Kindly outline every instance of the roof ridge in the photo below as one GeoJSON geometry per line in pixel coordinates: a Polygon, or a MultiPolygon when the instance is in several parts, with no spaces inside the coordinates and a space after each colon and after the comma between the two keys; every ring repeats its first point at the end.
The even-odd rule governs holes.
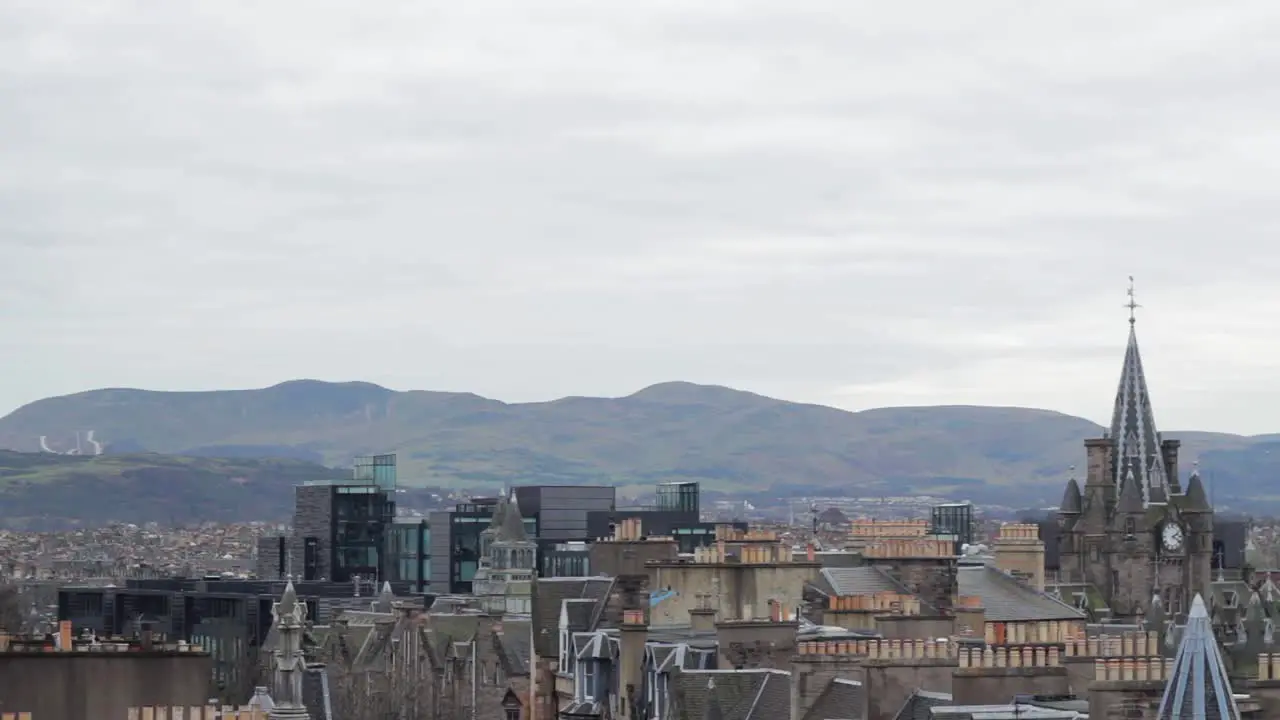
{"type": "Polygon", "coordinates": [[[771,676],[766,674],[763,681],[759,683],[759,687],[747,711],[743,716],[743,720],[749,720],[752,716],[768,684],[768,682],[771,676]]]}

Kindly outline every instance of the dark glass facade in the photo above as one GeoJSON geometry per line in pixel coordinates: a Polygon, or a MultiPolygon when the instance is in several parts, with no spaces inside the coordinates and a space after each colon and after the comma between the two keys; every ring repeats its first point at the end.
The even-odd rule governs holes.
{"type": "Polygon", "coordinates": [[[363,578],[392,578],[388,554],[390,529],[395,517],[395,504],[386,490],[375,485],[335,486],[333,498],[332,581],[347,582],[357,575],[363,578]]]}
{"type": "Polygon", "coordinates": [[[425,592],[429,586],[431,578],[431,537],[430,524],[426,518],[396,518],[393,524],[391,539],[391,554],[395,561],[395,579],[409,584],[417,592],[425,592]]]}
{"type": "Polygon", "coordinates": [[[746,531],[749,526],[747,522],[718,523],[701,521],[697,513],[677,510],[624,509],[611,512],[599,511],[589,513],[589,527],[592,538],[612,536],[615,525],[623,519],[640,518],[642,534],[646,536],[669,536],[676,539],[681,553],[692,553],[696,547],[705,547],[714,543],[716,525],[728,524],[737,529],[746,531]]]}
{"type": "Polygon", "coordinates": [[[592,539],[588,525],[588,513],[592,511],[614,510],[616,506],[616,488],[609,486],[533,486],[516,488],[515,492],[519,508],[526,519],[533,518],[537,520],[539,541],[552,543],[562,541],[584,541],[592,539]]]}
{"type": "MultiPolygon", "coordinates": [[[[426,588],[435,593],[465,594],[472,592],[472,584],[481,556],[480,535],[491,523],[497,502],[496,498],[475,498],[468,502],[458,504],[454,510],[429,513],[422,536],[422,557],[419,561],[426,588]]],[[[525,532],[532,538],[538,537],[538,518],[524,516],[525,532]]],[[[407,560],[402,554],[401,561],[407,560]]]]}
{"type": "Polygon", "coordinates": [[[931,510],[930,534],[954,538],[957,554],[963,545],[974,543],[974,518],[973,507],[971,503],[948,503],[934,506],[931,510]]]}
{"type": "Polygon", "coordinates": [[[390,552],[390,530],[395,517],[395,455],[381,455],[357,459],[355,471],[351,481],[305,483],[295,488],[295,506],[292,535],[286,541],[289,550],[285,568],[275,561],[260,564],[267,577],[280,577],[287,574],[309,581],[349,582],[356,576],[373,581],[394,577],[394,564],[390,552]]]}
{"type": "Polygon", "coordinates": [[[539,576],[544,577],[585,577],[591,575],[589,555],[589,545],[584,542],[557,543],[548,547],[540,548],[539,576]]]}
{"type": "Polygon", "coordinates": [[[698,482],[686,482],[664,483],[658,485],[656,490],[657,510],[692,513],[697,520],[700,513],[700,487],[698,482]]]}
{"type": "MultiPolygon", "coordinates": [[[[58,619],[70,621],[75,635],[87,630],[102,636],[137,637],[145,627],[172,640],[185,640],[206,649],[213,657],[211,694],[230,704],[243,703],[247,692],[252,693],[252,666],[259,660],[258,651],[272,625],[272,606],[282,595],[285,583],[278,581],[174,579],[128,580],[124,587],[67,586],[58,590],[58,619]]],[[[299,599],[306,604],[308,618],[327,625],[333,612],[348,604],[353,590],[349,583],[316,583],[301,581],[294,583],[299,599]]],[[[393,583],[393,591],[402,597],[411,590],[402,584],[393,583]]]]}

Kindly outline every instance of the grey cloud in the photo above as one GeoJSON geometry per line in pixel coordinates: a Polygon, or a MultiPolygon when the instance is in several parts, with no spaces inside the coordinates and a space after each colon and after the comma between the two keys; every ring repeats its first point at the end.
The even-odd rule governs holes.
{"type": "Polygon", "coordinates": [[[92,386],[205,387],[260,386],[297,376],[372,380],[398,387],[469,390],[516,401],[568,394],[626,394],[649,382],[682,378],[855,408],[894,403],[998,402],[1105,416],[1123,345],[1125,276],[1137,274],[1144,312],[1141,330],[1164,423],[1228,430],[1274,430],[1264,412],[1231,399],[1270,379],[1256,360],[1280,349],[1265,331],[1280,317],[1271,281],[1279,264],[1270,191],[1277,179],[1275,72],[1280,11],[1272,2],[1081,4],[1002,2],[892,7],[876,2],[474,2],[138,3],[115,0],[73,10],[54,3],[6,3],[0,17],[0,324],[4,354],[25,371],[0,377],[0,407],[92,386]],[[371,362],[368,343],[388,348],[371,362]]]}

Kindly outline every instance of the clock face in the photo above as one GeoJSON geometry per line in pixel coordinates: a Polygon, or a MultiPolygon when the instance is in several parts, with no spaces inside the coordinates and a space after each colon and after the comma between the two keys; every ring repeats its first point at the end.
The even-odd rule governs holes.
{"type": "Polygon", "coordinates": [[[1165,525],[1162,532],[1162,536],[1164,547],[1169,550],[1177,550],[1181,548],[1183,539],[1183,532],[1180,526],[1171,523],[1165,525]]]}

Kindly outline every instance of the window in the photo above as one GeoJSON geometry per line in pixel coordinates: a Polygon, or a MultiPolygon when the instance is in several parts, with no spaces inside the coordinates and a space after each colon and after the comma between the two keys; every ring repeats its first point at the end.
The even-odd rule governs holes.
{"type": "Polygon", "coordinates": [[[578,671],[575,675],[577,682],[579,700],[583,700],[592,701],[596,700],[595,678],[596,672],[596,662],[592,660],[584,661],[578,660],[578,671]]]}
{"type": "Polygon", "coordinates": [[[518,708],[509,707],[505,709],[505,716],[506,720],[520,720],[520,709],[518,708]]]}
{"type": "Polygon", "coordinates": [[[399,568],[400,580],[417,582],[421,579],[418,574],[419,564],[416,558],[410,557],[401,557],[399,560],[399,568]]]}
{"type": "Polygon", "coordinates": [[[567,629],[562,628],[560,632],[559,653],[558,671],[567,674],[571,669],[568,662],[569,634],[567,629]]]}
{"type": "Polygon", "coordinates": [[[1131,536],[1135,534],[1136,530],[1136,522],[1134,518],[1131,517],[1126,519],[1125,527],[1125,531],[1127,535],[1131,536]]]}
{"type": "Polygon", "coordinates": [[[1089,556],[1091,562],[1100,562],[1100,552],[1098,544],[1091,544],[1089,548],[1089,556]]]}

